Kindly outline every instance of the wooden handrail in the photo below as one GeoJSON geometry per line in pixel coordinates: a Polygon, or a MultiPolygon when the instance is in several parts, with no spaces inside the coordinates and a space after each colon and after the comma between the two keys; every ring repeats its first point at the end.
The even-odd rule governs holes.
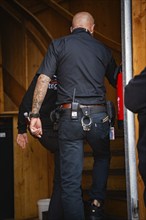
{"type": "Polygon", "coordinates": [[[48,42],[49,43],[44,45],[40,39],[36,34],[37,33],[33,32],[33,30],[27,27],[27,33],[30,38],[35,44],[39,49],[42,55],[45,56],[48,46],[46,45],[50,45],[49,44],[51,40],[48,42]]]}
{"type": "Polygon", "coordinates": [[[39,19],[38,20],[36,16],[35,16],[21,4],[16,0],[11,0],[22,14],[28,19],[30,20],[32,24],[36,27],[45,39],[46,41],[50,41],[49,40],[54,38],[52,36],[45,26],[41,23],[39,19]]]}

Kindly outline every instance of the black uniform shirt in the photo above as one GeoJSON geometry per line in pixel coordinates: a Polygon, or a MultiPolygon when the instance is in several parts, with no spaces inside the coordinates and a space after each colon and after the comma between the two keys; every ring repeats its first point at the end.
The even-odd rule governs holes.
{"type": "Polygon", "coordinates": [[[111,51],[102,43],[98,41],[88,32],[82,28],[76,29],[69,35],[53,41],[52,42],[49,47],[46,55],[37,73],[43,73],[51,78],[55,74],[57,75],[58,85],[58,91],[57,104],[69,103],[72,101],[74,90],[75,92],[75,100],[82,104],[100,104],[105,103],[105,95],[104,76],[106,76],[110,83],[114,86],[116,86],[116,81],[114,77],[116,66],[115,60],[113,59],[111,51]]]}
{"type": "Polygon", "coordinates": [[[140,74],[133,77],[125,87],[125,91],[124,95],[125,105],[128,109],[134,113],[138,113],[139,131],[139,135],[137,144],[138,150],[138,155],[140,163],[139,166],[140,164],[139,168],[141,173],[146,187],[146,182],[145,175],[143,175],[145,172],[145,167],[144,165],[146,161],[145,159],[146,139],[146,68],[144,68],[144,69],[140,74]]]}
{"type": "Polygon", "coordinates": [[[125,105],[128,109],[134,113],[139,113],[139,114],[144,112],[145,115],[146,113],[146,67],[142,70],[140,74],[133,77],[125,87],[125,96],[124,101],[125,99],[125,105]]]}

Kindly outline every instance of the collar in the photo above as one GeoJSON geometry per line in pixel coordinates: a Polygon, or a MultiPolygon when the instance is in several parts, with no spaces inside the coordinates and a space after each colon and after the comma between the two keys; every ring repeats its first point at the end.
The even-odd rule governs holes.
{"type": "Polygon", "coordinates": [[[71,34],[82,33],[84,32],[87,33],[91,35],[91,34],[88,29],[83,28],[79,27],[80,28],[75,28],[72,32],[71,34]]]}

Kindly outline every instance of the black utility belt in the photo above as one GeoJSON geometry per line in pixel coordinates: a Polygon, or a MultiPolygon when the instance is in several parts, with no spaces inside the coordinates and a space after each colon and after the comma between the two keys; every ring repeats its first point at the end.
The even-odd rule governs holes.
{"type": "Polygon", "coordinates": [[[96,108],[94,107],[98,108],[103,107],[105,108],[105,105],[103,104],[96,104],[90,105],[92,104],[87,105],[83,105],[76,102],[71,102],[73,103],[66,103],[61,105],[60,107],[64,109],[70,109],[74,107],[72,106],[76,106],[78,108],[96,108]]]}
{"type": "Polygon", "coordinates": [[[87,111],[88,113],[89,114],[97,113],[106,112],[106,107],[104,106],[85,106],[87,107],[83,106],[85,107],[80,107],[83,113],[86,114],[87,111]]]}
{"type": "Polygon", "coordinates": [[[89,105],[83,105],[76,102],[62,104],[62,105],[57,107],[50,115],[51,120],[52,122],[53,120],[54,124],[58,124],[60,117],[64,110],[69,110],[70,114],[72,120],[77,120],[78,118],[79,111],[82,111],[83,115],[81,119],[81,123],[83,127],[83,130],[88,131],[90,130],[92,122],[91,114],[95,114],[99,113],[106,112],[108,116],[108,120],[111,125],[115,124],[114,123],[115,115],[114,106],[112,102],[107,100],[106,105],[101,104],[89,105]]]}
{"type": "Polygon", "coordinates": [[[67,109],[71,110],[71,118],[73,119],[77,119],[78,117],[78,112],[80,108],[81,110],[82,111],[84,115],[88,115],[96,113],[105,112],[106,110],[106,109],[105,105],[96,104],[94,105],[83,105],[76,102],[71,102],[73,103],[66,103],[61,105],[60,107],[65,110],[67,109]]]}
{"type": "Polygon", "coordinates": [[[83,111],[87,109],[88,109],[89,112],[89,109],[91,113],[95,113],[104,112],[106,111],[106,106],[104,105],[81,105],[75,102],[71,103],[62,104],[60,107],[63,109],[69,109],[73,111],[79,111],[77,110],[82,109],[83,111]]]}

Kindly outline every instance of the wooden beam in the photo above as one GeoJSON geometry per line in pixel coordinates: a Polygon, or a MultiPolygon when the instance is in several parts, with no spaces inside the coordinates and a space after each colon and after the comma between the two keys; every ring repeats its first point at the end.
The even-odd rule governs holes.
{"type": "Polygon", "coordinates": [[[8,96],[14,103],[15,105],[19,107],[19,106],[24,95],[26,91],[15,79],[6,69],[3,69],[3,83],[4,91],[8,96]]]}

